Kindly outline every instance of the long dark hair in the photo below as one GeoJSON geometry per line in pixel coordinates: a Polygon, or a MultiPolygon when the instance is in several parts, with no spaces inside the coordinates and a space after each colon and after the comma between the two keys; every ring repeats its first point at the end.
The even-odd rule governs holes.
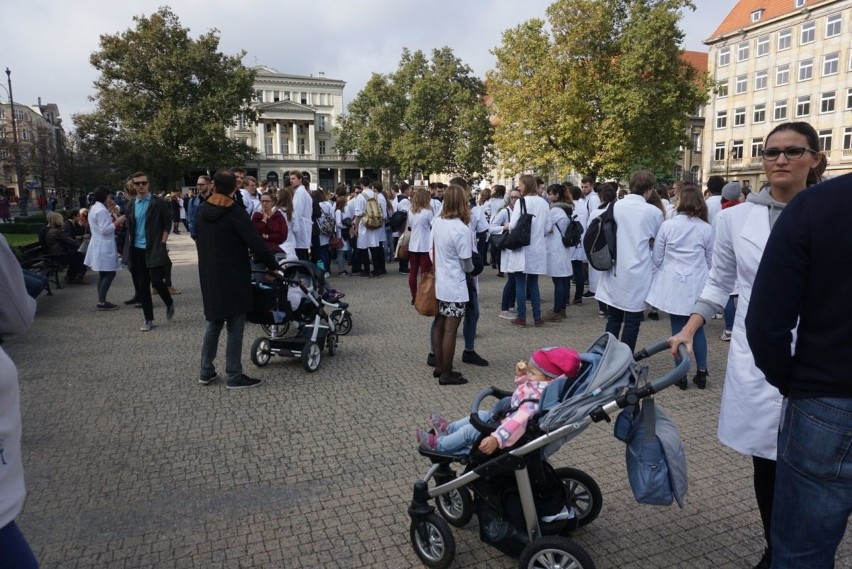
{"type": "Polygon", "coordinates": [[[790,130],[802,135],[807,139],[809,148],[820,156],[820,161],[815,168],[811,168],[808,174],[806,185],[808,186],[816,184],[820,182],[827,166],[827,157],[820,151],[819,144],[819,135],[812,125],[804,121],[799,121],[795,122],[789,122],[780,124],[770,131],[765,140],[768,140],[774,134],[778,132],[790,130]]]}

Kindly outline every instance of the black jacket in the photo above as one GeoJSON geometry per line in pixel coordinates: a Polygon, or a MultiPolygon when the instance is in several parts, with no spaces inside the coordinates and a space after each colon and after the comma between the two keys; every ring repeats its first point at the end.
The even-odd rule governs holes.
{"type": "Polygon", "coordinates": [[[794,398],[827,397],[852,397],[852,375],[848,372],[852,357],[852,227],[852,173],[802,191],[786,206],[772,229],[755,279],[746,320],[747,338],[757,366],[764,372],[768,381],[785,395],[794,398]],[[795,352],[791,353],[792,332],[798,322],[795,352]]]}
{"type": "Polygon", "coordinates": [[[197,221],[197,236],[198,266],[205,318],[209,321],[221,321],[227,318],[248,312],[252,305],[252,279],[249,248],[259,261],[274,271],[278,266],[274,256],[266,247],[263,240],[255,231],[246,213],[229,197],[219,194],[215,194],[199,206],[197,221]]]}
{"type": "MultiPolygon", "coordinates": [[[[163,232],[169,232],[171,225],[171,218],[168,204],[153,194],[146,215],[146,224],[145,228],[146,238],[146,262],[147,268],[159,267],[167,264],[169,260],[166,245],[162,240],[163,232]]],[[[127,240],[123,252],[125,261],[130,269],[132,269],[132,257],[130,253],[133,246],[137,221],[135,217],[135,198],[127,205],[127,240]]]]}

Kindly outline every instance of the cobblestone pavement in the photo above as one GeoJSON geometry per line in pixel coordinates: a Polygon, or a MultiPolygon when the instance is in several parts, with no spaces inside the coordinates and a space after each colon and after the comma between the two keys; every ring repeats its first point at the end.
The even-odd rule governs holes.
{"type": "MultiPolygon", "coordinates": [[[[429,465],[415,450],[413,432],[431,408],[452,416],[466,415],[472,395],[488,385],[511,386],[513,364],[540,346],[562,344],[585,349],[604,331],[593,302],[569,308],[566,322],[519,330],[497,317],[502,280],[489,268],[482,279],[482,311],[476,348],[492,365],[478,368],[460,363],[461,339],[456,359],[470,384],[440,388],[425,364],[429,319],[418,316],[410,305],[405,278],[389,264],[390,274],[379,279],[333,278],[331,285],[346,292],[354,315],[354,327],[334,357],[324,357],[319,371],[309,375],[296,360],[277,358],[260,370],[249,363],[249,345],[260,333],[258,326],[246,327],[244,363],[248,373],[265,380],[260,388],[230,393],[220,382],[205,387],[197,383],[199,351],[204,326],[193,244],[185,234],[171,238],[177,308],[175,320],[167,322],[161,301],[155,301],[156,326],[151,333],[140,333],[141,310],[123,306],[116,312],[96,312],[94,286],[68,286],[40,300],[36,322],[27,335],[8,338],[4,347],[18,364],[21,378],[28,502],[19,520],[44,568],[218,568],[255,567],[404,568],[421,566],[408,543],[411,486],[429,465]]],[[[598,519],[575,535],[600,568],[750,568],[762,553],[761,528],[752,493],[750,460],[720,445],[715,434],[727,345],[720,340],[721,320],[709,322],[710,376],[706,391],[669,389],[657,398],[679,425],[687,452],[690,482],[685,510],[638,505],[631,497],[624,466],[624,445],[611,436],[611,425],[595,424],[552,457],[554,465],[579,467],[596,478],[604,492],[604,507],[598,519]]],[[[513,568],[517,563],[479,541],[475,518],[467,528],[456,530],[457,552],[454,568],[513,568]]],[[[670,335],[667,317],[642,324],[640,344],[647,344],[670,335]]],[[[129,272],[117,276],[109,298],[117,303],[132,296],[129,272]]],[[[847,537],[836,567],[852,567],[852,551],[847,537]]],[[[667,354],[656,357],[651,375],[659,375],[672,364],[667,354]]],[[[543,298],[552,300],[552,286],[542,281],[543,298]]]]}

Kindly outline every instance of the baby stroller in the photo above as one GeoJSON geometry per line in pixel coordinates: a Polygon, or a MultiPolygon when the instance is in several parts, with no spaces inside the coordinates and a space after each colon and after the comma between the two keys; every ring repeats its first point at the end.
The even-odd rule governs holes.
{"type": "Polygon", "coordinates": [[[259,367],[267,365],[273,355],[300,358],[306,370],[312,373],[319,368],[324,348],[332,357],[338,348],[340,334],[346,334],[351,330],[352,322],[347,303],[339,300],[339,295],[329,295],[325,285],[324,274],[308,261],[286,261],[281,264],[281,270],[269,278],[256,281],[253,290],[253,306],[246,318],[251,322],[260,324],[265,334],[253,342],[250,355],[252,362],[259,367]],[[284,334],[289,330],[291,323],[298,328],[295,337],[283,338],[284,334]]]}
{"type": "MultiPolygon", "coordinates": [[[[420,453],[433,462],[423,479],[416,482],[408,512],[411,518],[410,539],[413,549],[425,566],[440,569],[449,567],[455,555],[455,542],[449,526],[464,527],[477,514],[481,540],[514,557],[520,557],[520,569],[567,567],[575,569],[594,569],[595,565],[586,550],[568,535],[578,527],[591,523],[601,511],[602,496],[599,486],[591,476],[576,468],[553,468],[546,459],[593,422],[608,421],[610,414],[672,385],[687,375],[689,364],[685,346],[679,346],[679,357],[673,370],[652,382],[639,386],[640,370],[637,362],[670,348],[664,340],[635,354],[608,332],[580,356],[582,365],[576,380],[556,379],[542,393],[539,413],[530,420],[524,436],[510,449],[486,456],[477,450],[478,441],[466,457],[421,449],[420,453]],[[458,476],[452,466],[457,463],[465,470],[458,476]],[[434,497],[435,507],[428,504],[434,497]],[[436,485],[429,489],[432,478],[436,485]]],[[[492,387],[478,393],[471,406],[471,422],[481,433],[480,440],[494,431],[500,423],[487,423],[479,419],[479,409],[486,398],[495,397],[505,402],[512,393],[492,387]]]]}

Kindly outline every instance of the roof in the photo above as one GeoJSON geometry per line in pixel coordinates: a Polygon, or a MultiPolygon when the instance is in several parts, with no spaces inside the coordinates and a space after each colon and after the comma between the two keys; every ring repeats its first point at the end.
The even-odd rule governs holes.
{"type": "Polygon", "coordinates": [[[693,67],[701,74],[702,74],[708,71],[708,58],[709,54],[707,52],[689,51],[682,51],[681,58],[693,67]]]}
{"type": "Polygon", "coordinates": [[[345,85],[345,81],[337,79],[328,78],[323,75],[313,76],[305,76],[281,73],[275,69],[268,66],[260,65],[251,68],[256,72],[256,77],[272,77],[279,80],[286,80],[307,82],[320,83],[332,83],[345,85]]]}
{"type": "Polygon", "coordinates": [[[805,6],[796,9],[794,0],[740,0],[705,43],[710,43],[721,36],[725,36],[744,28],[780,17],[795,14],[818,5],[832,3],[839,0],[805,0],[805,6]],[[753,23],[750,15],[759,9],[764,11],[758,23],[753,23]]]}

